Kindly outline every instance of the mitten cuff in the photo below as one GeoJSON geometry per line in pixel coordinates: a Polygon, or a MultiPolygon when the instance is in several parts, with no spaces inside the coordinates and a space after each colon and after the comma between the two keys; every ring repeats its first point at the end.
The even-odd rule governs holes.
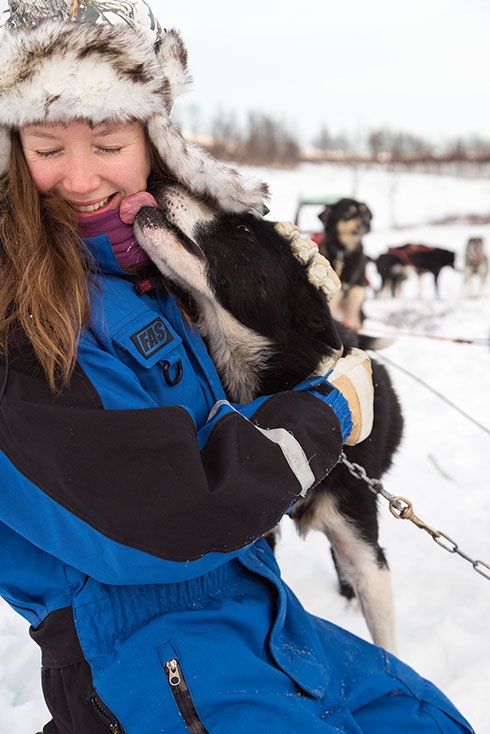
{"type": "Polygon", "coordinates": [[[308,391],[314,395],[317,393],[319,397],[333,409],[340,423],[343,440],[344,444],[349,437],[353,429],[353,423],[350,408],[347,400],[340,391],[329,383],[325,381],[313,389],[308,391]]]}

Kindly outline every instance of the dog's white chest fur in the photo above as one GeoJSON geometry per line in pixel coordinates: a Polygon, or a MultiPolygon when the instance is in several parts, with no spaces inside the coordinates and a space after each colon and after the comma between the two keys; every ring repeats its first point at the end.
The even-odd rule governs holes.
{"type": "Polygon", "coordinates": [[[201,334],[207,341],[209,350],[214,363],[222,379],[226,393],[234,402],[248,403],[257,396],[259,388],[259,375],[264,368],[271,350],[270,342],[267,338],[248,328],[237,320],[217,302],[206,298],[199,299],[200,313],[198,328],[201,334]]]}

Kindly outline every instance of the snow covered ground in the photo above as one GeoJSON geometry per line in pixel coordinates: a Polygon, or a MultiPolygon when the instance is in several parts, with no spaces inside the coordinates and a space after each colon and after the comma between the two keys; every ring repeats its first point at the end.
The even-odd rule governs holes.
{"type": "MultiPolygon", "coordinates": [[[[395,366],[389,369],[402,402],[406,423],[405,437],[395,465],[384,481],[387,491],[411,499],[416,514],[428,524],[450,536],[469,557],[490,562],[490,485],[488,478],[490,443],[490,353],[488,347],[400,335],[392,346],[378,353],[417,376],[485,427],[478,426],[395,366]]],[[[394,519],[384,500],[380,500],[381,541],[389,559],[394,586],[400,657],[442,688],[470,721],[478,734],[490,734],[487,697],[490,678],[490,582],[475,572],[467,561],[440,548],[429,536],[410,522],[394,519]]],[[[272,190],[271,219],[292,219],[298,195],[326,196],[355,194],[368,203],[374,212],[373,230],[365,239],[366,250],[374,256],[390,245],[412,241],[445,246],[457,252],[457,266],[462,267],[464,246],[469,236],[484,236],[490,250],[490,225],[431,226],[426,223],[448,215],[490,214],[490,180],[403,172],[392,174],[375,167],[357,170],[337,165],[306,165],[295,171],[262,170],[250,172],[269,181],[272,190]]],[[[374,299],[370,293],[366,305],[366,329],[377,333],[386,330],[449,337],[488,338],[490,326],[490,282],[481,298],[462,299],[462,274],[446,268],[440,276],[441,300],[435,301],[431,277],[425,275],[423,299],[418,301],[416,275],[406,283],[401,300],[374,299]]],[[[0,734],[35,734],[49,718],[40,692],[38,647],[27,636],[27,624],[0,601],[0,734]]],[[[304,541],[297,537],[291,520],[284,519],[278,557],[286,579],[309,610],[369,639],[365,623],[355,604],[347,604],[336,592],[336,580],[327,544],[322,535],[313,533],[304,541]]],[[[306,214],[305,228],[316,228],[315,211],[306,214]]],[[[368,273],[374,286],[378,282],[374,267],[368,273]]]]}

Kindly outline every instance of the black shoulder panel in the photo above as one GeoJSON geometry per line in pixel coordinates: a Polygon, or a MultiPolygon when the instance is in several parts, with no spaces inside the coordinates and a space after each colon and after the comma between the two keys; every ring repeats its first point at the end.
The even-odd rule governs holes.
{"type": "MultiPolygon", "coordinates": [[[[17,471],[58,504],[108,538],[167,560],[182,561],[194,560],[212,551],[229,552],[245,546],[274,527],[298,495],[300,488],[279,447],[267,439],[252,424],[237,413],[228,414],[215,427],[202,453],[199,448],[195,426],[189,413],[180,406],[127,410],[104,410],[96,389],[78,365],[69,388],[54,399],[31,350],[25,347],[10,355],[8,384],[0,409],[0,447],[17,471]]],[[[0,363],[0,384],[6,366],[0,363]]]]}

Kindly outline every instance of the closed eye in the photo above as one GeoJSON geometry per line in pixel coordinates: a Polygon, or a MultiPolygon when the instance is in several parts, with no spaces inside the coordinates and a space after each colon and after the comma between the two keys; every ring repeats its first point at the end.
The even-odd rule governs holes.
{"type": "MultiPolygon", "coordinates": [[[[44,158],[51,157],[57,154],[62,152],[61,148],[56,150],[46,151],[36,151],[37,155],[44,158]]],[[[102,153],[106,154],[117,153],[123,149],[121,147],[107,148],[102,147],[98,147],[97,150],[102,153]]]]}

